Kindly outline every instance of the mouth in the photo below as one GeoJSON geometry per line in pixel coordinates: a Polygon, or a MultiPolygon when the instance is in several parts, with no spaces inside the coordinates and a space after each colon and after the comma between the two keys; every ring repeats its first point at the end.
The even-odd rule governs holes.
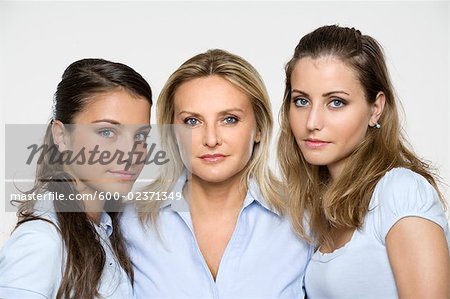
{"type": "Polygon", "coordinates": [[[305,144],[310,148],[322,148],[329,144],[330,142],[325,141],[317,139],[307,138],[308,139],[304,139],[305,144]]]}
{"type": "Polygon", "coordinates": [[[135,177],[136,173],[130,171],[122,170],[114,170],[108,172],[112,174],[116,177],[122,180],[133,180],[135,177]]]}
{"type": "Polygon", "coordinates": [[[227,155],[220,153],[216,153],[214,154],[207,154],[200,156],[201,157],[199,158],[208,163],[212,163],[219,162],[223,160],[227,157],[227,155]]]}

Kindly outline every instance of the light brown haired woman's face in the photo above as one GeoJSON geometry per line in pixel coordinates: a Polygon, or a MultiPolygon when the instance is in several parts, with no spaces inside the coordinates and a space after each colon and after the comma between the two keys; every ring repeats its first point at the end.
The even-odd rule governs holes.
{"type": "Polygon", "coordinates": [[[259,142],[259,134],[257,130],[255,115],[248,95],[225,79],[219,76],[208,76],[187,81],[178,87],[174,99],[175,108],[174,115],[174,123],[180,127],[176,134],[183,162],[195,178],[208,182],[223,182],[240,174],[250,160],[255,142],[259,142]]]}
{"type": "Polygon", "coordinates": [[[290,126],[300,150],[307,161],[313,165],[327,166],[333,179],[339,176],[347,158],[364,139],[369,125],[373,125],[371,118],[373,114],[372,106],[366,101],[363,89],[354,71],[345,64],[341,60],[331,56],[314,59],[307,57],[300,59],[295,65],[291,78],[291,99],[289,115],[290,126]]]}

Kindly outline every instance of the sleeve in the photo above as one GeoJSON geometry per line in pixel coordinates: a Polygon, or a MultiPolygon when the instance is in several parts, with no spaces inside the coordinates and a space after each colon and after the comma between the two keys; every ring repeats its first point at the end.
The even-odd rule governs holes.
{"type": "Polygon", "coordinates": [[[386,237],[391,228],[402,218],[411,216],[423,218],[431,221],[443,228],[444,232],[448,237],[448,223],[443,206],[435,189],[424,177],[410,170],[402,168],[398,168],[387,173],[380,182],[374,193],[374,199],[377,204],[374,208],[376,212],[376,231],[381,242],[385,244],[386,237]]]}
{"type": "Polygon", "coordinates": [[[13,233],[0,252],[0,298],[25,298],[29,299],[56,298],[56,294],[60,284],[63,270],[63,245],[62,240],[57,230],[52,224],[39,220],[33,220],[25,223],[19,226],[13,233]]]}

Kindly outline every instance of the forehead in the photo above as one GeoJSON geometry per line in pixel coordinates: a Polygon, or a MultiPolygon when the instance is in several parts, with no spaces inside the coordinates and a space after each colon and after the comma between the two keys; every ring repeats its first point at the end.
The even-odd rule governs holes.
{"type": "Polygon", "coordinates": [[[205,113],[216,112],[233,108],[239,108],[243,110],[251,109],[251,105],[250,96],[237,86],[225,79],[214,74],[213,76],[203,77],[190,80],[180,85],[175,92],[174,98],[175,110],[186,110],[205,113]]]}
{"type": "Polygon", "coordinates": [[[316,58],[306,57],[300,59],[295,65],[292,73],[291,80],[292,88],[301,87],[319,87],[326,90],[338,88],[343,89],[362,88],[357,75],[356,71],[349,66],[340,59],[333,56],[324,56],[316,58]]]}
{"type": "Polygon", "coordinates": [[[114,120],[123,124],[140,124],[149,122],[150,112],[150,103],[143,97],[136,96],[125,90],[121,89],[118,89],[113,91],[96,94],[91,97],[82,111],[78,113],[74,119],[76,123],[90,123],[97,120],[104,119],[114,120]]]}

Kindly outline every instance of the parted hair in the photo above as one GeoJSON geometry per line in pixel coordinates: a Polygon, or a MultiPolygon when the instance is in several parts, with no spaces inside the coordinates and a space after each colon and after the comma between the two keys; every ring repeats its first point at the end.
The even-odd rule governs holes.
{"type": "MultiPolygon", "coordinates": [[[[185,62],[171,75],[162,89],[157,102],[157,125],[170,125],[174,123],[174,97],[177,90],[182,84],[194,79],[212,76],[220,76],[247,94],[255,114],[257,129],[261,134],[260,143],[255,143],[250,160],[244,169],[242,179],[242,186],[247,188],[250,177],[255,178],[265,199],[280,213],[284,212],[283,202],[280,191],[281,187],[280,182],[275,177],[268,166],[269,148],[273,125],[273,120],[270,101],[263,81],[256,69],[248,62],[239,56],[220,49],[212,49],[203,53],[196,55],[185,62]]],[[[184,168],[174,134],[172,130],[162,128],[163,143],[172,161],[161,167],[161,175],[145,189],[157,192],[169,192],[173,186],[175,181],[181,174],[184,168]]],[[[142,223],[150,222],[155,224],[159,213],[160,201],[151,201],[149,202],[137,202],[139,212],[142,223]]]]}

